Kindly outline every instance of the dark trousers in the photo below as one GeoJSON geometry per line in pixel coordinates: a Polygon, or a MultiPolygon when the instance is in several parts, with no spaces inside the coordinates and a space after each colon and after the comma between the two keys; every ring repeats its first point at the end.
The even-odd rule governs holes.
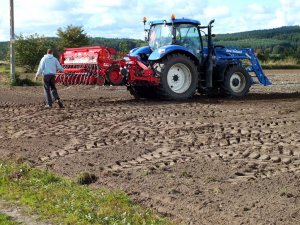
{"type": "Polygon", "coordinates": [[[51,92],[54,100],[60,100],[55,84],[55,75],[44,75],[44,90],[46,103],[50,106],[52,106],[52,102],[51,92]]]}

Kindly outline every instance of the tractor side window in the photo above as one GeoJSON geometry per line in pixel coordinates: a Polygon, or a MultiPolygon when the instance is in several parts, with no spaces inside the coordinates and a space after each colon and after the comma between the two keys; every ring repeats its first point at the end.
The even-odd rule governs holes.
{"type": "Polygon", "coordinates": [[[172,30],[171,32],[172,27],[170,26],[162,26],[161,33],[161,41],[160,45],[163,46],[171,44],[171,42],[170,42],[172,38],[172,30]]]}
{"type": "Polygon", "coordinates": [[[195,55],[200,56],[200,48],[201,50],[200,38],[198,29],[194,25],[188,24],[181,24],[176,27],[176,44],[180,45],[185,47],[194,53],[195,55]]]}
{"type": "Polygon", "coordinates": [[[157,47],[157,40],[160,36],[160,31],[159,26],[152,26],[150,30],[149,37],[149,45],[154,51],[157,47]]]}

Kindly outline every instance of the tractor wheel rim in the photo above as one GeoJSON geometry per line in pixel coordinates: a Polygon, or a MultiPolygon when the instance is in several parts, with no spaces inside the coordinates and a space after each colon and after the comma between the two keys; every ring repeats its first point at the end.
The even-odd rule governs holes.
{"type": "Polygon", "coordinates": [[[230,78],[230,86],[232,91],[236,93],[241,92],[243,91],[246,85],[246,80],[245,76],[241,73],[234,73],[230,78]]]}
{"type": "Polygon", "coordinates": [[[183,93],[188,90],[191,85],[192,81],[192,75],[190,69],[185,65],[181,63],[176,63],[178,64],[174,64],[169,70],[167,76],[167,81],[168,85],[171,89],[173,92],[178,93],[178,94],[183,93]]]}

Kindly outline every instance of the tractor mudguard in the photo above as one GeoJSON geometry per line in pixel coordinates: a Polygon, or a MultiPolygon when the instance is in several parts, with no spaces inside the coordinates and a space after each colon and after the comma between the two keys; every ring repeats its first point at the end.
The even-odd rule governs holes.
{"type": "Polygon", "coordinates": [[[152,52],[152,51],[149,46],[145,46],[141,47],[132,49],[129,53],[130,56],[137,56],[141,54],[145,54],[149,56],[152,52]]]}
{"type": "Polygon", "coordinates": [[[176,51],[185,52],[189,54],[189,55],[193,55],[196,58],[192,51],[182,46],[176,45],[168,45],[159,48],[152,52],[149,57],[148,60],[152,61],[156,61],[161,59],[165,56],[171,53],[176,51]]]}

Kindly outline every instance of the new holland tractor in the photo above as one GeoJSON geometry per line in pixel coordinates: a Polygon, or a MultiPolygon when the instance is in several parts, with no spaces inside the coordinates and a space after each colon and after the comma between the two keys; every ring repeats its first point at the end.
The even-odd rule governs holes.
{"type": "MultiPolygon", "coordinates": [[[[157,20],[149,22],[149,29],[145,29],[148,46],[132,49],[129,54],[120,60],[115,60],[110,56],[115,53],[113,49],[99,46],[94,47],[66,49],[66,51],[61,57],[61,62],[66,69],[64,74],[59,74],[57,81],[64,83],[81,84],[95,84],[126,85],[131,94],[138,98],[156,98],[168,100],[184,100],[192,97],[196,92],[210,95],[221,94],[229,96],[238,97],[245,96],[254,82],[253,78],[256,77],[259,83],[266,86],[271,84],[265,75],[253,50],[249,48],[243,48],[227,47],[213,44],[213,40],[212,28],[213,20],[206,26],[202,26],[199,21],[184,18],[178,19],[173,15],[169,20],[157,20]],[[80,76],[85,81],[76,83],[80,76]]],[[[144,18],[144,27],[148,21],[144,18]]]]}

